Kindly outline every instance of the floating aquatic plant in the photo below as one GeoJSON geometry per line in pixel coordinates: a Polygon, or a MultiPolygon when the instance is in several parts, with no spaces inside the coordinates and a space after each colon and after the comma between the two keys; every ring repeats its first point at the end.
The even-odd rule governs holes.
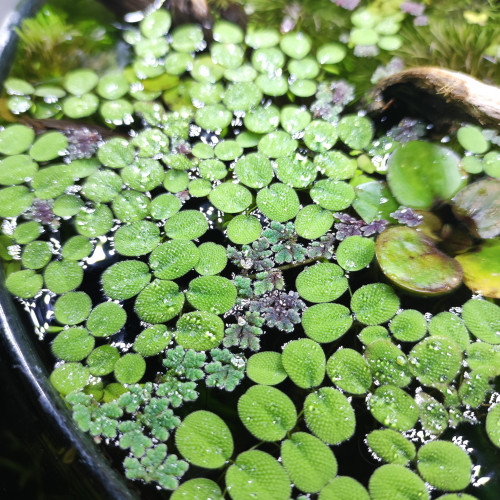
{"type": "Polygon", "coordinates": [[[51,311],[42,329],[57,363],[50,377],[82,430],[122,450],[125,476],[174,491],[171,498],[254,498],[360,498],[430,498],[430,487],[461,494],[471,484],[474,455],[451,439],[458,425],[481,421],[493,446],[499,446],[497,393],[500,317],[498,301],[498,137],[492,132],[464,122],[436,141],[425,123],[406,118],[382,132],[371,117],[353,106],[357,96],[373,77],[354,74],[361,57],[375,79],[399,65],[388,58],[402,49],[402,36],[411,24],[433,23],[433,10],[415,2],[357,2],[316,0],[289,5],[251,0],[246,6],[257,10],[256,19],[281,17],[264,28],[251,22],[247,29],[217,17],[208,39],[199,25],[174,23],[170,11],[160,8],[149,10],[140,21],[126,24],[123,35],[131,53],[124,69],[78,68],[49,83],[33,79],[29,72],[5,82],[6,99],[14,120],[0,130],[0,215],[3,219],[0,251],[7,268],[6,288],[28,309],[47,296],[51,311]],[[352,446],[355,440],[383,462],[362,485],[353,477],[337,475],[344,442],[352,446]],[[42,120],[65,117],[58,127],[42,120]],[[189,466],[198,477],[182,480],[189,466]]]}

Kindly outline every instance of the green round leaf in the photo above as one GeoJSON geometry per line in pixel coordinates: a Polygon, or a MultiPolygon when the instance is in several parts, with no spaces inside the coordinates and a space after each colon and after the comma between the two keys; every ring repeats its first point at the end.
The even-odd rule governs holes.
{"type": "Polygon", "coordinates": [[[459,167],[460,158],[453,151],[442,146],[422,141],[411,141],[400,147],[393,152],[388,161],[387,177],[390,189],[401,205],[424,210],[430,209],[435,201],[450,200],[463,184],[463,176],[459,167]]]}
{"type": "Polygon", "coordinates": [[[241,158],[237,161],[234,170],[235,174],[242,183],[251,188],[260,189],[269,184],[273,178],[273,169],[270,162],[266,157],[259,153],[252,153],[241,158]]]}
{"type": "Polygon", "coordinates": [[[88,317],[86,325],[91,334],[96,337],[107,337],[116,333],[124,327],[127,317],[126,312],[120,305],[113,302],[105,302],[96,306],[92,311],[88,317]]]}
{"type": "Polygon", "coordinates": [[[284,106],[281,110],[280,119],[282,128],[288,133],[291,134],[297,133],[302,131],[308,126],[311,121],[311,116],[310,112],[302,107],[297,106],[293,105],[284,106]]]}
{"type": "Polygon", "coordinates": [[[69,167],[64,164],[58,164],[40,169],[34,176],[31,185],[35,190],[35,196],[40,199],[48,199],[56,197],[63,194],[74,182],[73,176],[69,167]]]}
{"type": "Polygon", "coordinates": [[[168,330],[166,326],[159,324],[161,325],[152,325],[141,332],[137,337],[133,345],[133,350],[145,357],[157,355],[166,349],[172,338],[172,332],[168,330]]]}
{"type": "Polygon", "coordinates": [[[150,267],[156,278],[170,280],[178,278],[184,275],[194,267],[198,263],[199,257],[199,251],[195,244],[189,240],[170,240],[157,247],[151,254],[149,260],[150,267]]]}
{"type": "Polygon", "coordinates": [[[450,312],[444,311],[431,318],[428,326],[430,335],[435,335],[448,337],[454,341],[462,350],[466,350],[470,343],[470,338],[469,333],[462,319],[458,316],[450,312]]]}
{"type": "Polygon", "coordinates": [[[323,209],[317,205],[306,205],[297,215],[295,221],[295,228],[298,235],[307,239],[314,240],[322,236],[330,229],[333,224],[334,219],[332,214],[330,211],[323,209]]]}
{"type": "Polygon", "coordinates": [[[14,272],[8,275],[5,281],[5,285],[9,292],[18,297],[25,299],[33,297],[40,291],[43,285],[43,277],[39,274],[35,273],[35,271],[29,269],[14,272]]]}
{"type": "Polygon", "coordinates": [[[406,342],[416,342],[422,339],[427,332],[427,321],[424,315],[419,311],[412,309],[407,309],[397,314],[391,321],[389,325],[389,328],[393,336],[398,340],[406,342]]]}
{"type": "Polygon", "coordinates": [[[163,36],[169,31],[171,24],[171,15],[167,10],[161,9],[148,13],[140,23],[140,30],[143,35],[151,39],[159,38],[163,36]]]}
{"type": "Polygon", "coordinates": [[[19,224],[13,232],[12,236],[16,243],[22,245],[30,242],[37,239],[44,231],[40,223],[35,221],[30,221],[19,224]]]}
{"type": "Polygon", "coordinates": [[[338,43],[328,43],[330,44],[325,44],[319,47],[316,54],[316,57],[319,63],[323,65],[337,64],[339,62],[343,60],[346,55],[346,50],[344,46],[338,43]]]}
{"type": "Polygon", "coordinates": [[[415,394],[415,401],[419,407],[420,417],[420,422],[425,432],[434,435],[438,435],[445,431],[448,426],[449,417],[444,405],[428,394],[422,391],[420,391],[415,394]]]}
{"type": "Polygon", "coordinates": [[[347,476],[337,476],[326,485],[321,491],[318,498],[320,500],[350,500],[354,499],[359,500],[369,500],[369,496],[367,491],[359,482],[352,478],[347,476]]]}
{"type": "Polygon", "coordinates": [[[355,193],[353,187],[345,182],[331,179],[324,179],[315,182],[310,192],[311,198],[323,208],[335,211],[343,210],[349,207],[355,198],[355,193]]]}
{"type": "Polygon", "coordinates": [[[205,216],[199,210],[184,210],[175,214],[165,223],[164,230],[166,235],[172,239],[190,240],[199,238],[201,236],[208,230],[208,223],[205,216]]]}
{"type": "Polygon", "coordinates": [[[308,433],[302,432],[296,432],[281,443],[281,455],[283,464],[295,486],[301,491],[311,493],[319,491],[331,479],[337,474],[337,461],[332,451],[322,441],[308,433]]]}
{"type": "Polygon", "coordinates": [[[264,500],[288,500],[291,492],[291,485],[287,474],[279,462],[266,452],[255,450],[251,450],[239,454],[234,464],[229,467],[226,473],[226,482],[227,488],[232,500],[251,500],[257,498],[264,500]]]}
{"type": "Polygon", "coordinates": [[[24,248],[22,254],[21,261],[24,267],[30,269],[40,269],[46,266],[50,261],[52,257],[52,247],[47,241],[34,241],[27,244],[24,248]]]}
{"type": "Polygon", "coordinates": [[[144,375],[146,368],[146,364],[143,358],[140,354],[132,353],[127,353],[116,361],[114,368],[114,375],[117,381],[123,384],[134,384],[140,381],[144,375]]]}
{"type": "Polygon", "coordinates": [[[429,493],[424,482],[413,472],[401,465],[395,464],[388,464],[377,468],[370,478],[369,485],[369,491],[372,500],[384,500],[394,498],[405,500],[427,500],[430,498],[429,493]]]}
{"type": "Polygon", "coordinates": [[[126,256],[138,256],[148,254],[160,244],[160,232],[158,226],[150,221],[139,221],[120,227],[115,234],[114,243],[115,250],[120,254],[126,256]]]}
{"type": "Polygon", "coordinates": [[[72,260],[81,260],[90,255],[93,249],[93,245],[86,236],[77,235],[68,239],[64,244],[61,251],[63,259],[72,260]]]}
{"type": "MultiPolygon", "coordinates": [[[[178,172],[175,170],[170,170],[165,173],[165,172],[159,161],[146,158],[139,158],[134,164],[124,167],[121,172],[122,181],[131,188],[137,191],[144,192],[150,191],[161,184],[164,180],[166,188],[167,179],[169,175],[183,174],[187,176],[184,172],[178,172]]],[[[185,184],[187,185],[187,180],[185,184]]]]}
{"type": "Polygon", "coordinates": [[[170,193],[164,193],[159,195],[152,199],[150,208],[150,212],[153,219],[158,220],[163,220],[169,218],[180,210],[182,203],[179,198],[174,195],[170,193]]]}
{"type": "Polygon", "coordinates": [[[332,148],[337,140],[338,135],[335,126],[323,120],[313,120],[305,129],[303,140],[309,149],[316,152],[324,152],[332,148]]]}
{"type": "Polygon", "coordinates": [[[297,419],[297,413],[294,405],[290,398],[280,390],[270,386],[258,385],[254,385],[247,390],[239,399],[238,404],[238,413],[241,420],[247,429],[257,438],[264,441],[277,441],[283,439],[288,431],[289,431],[295,426],[297,419]]]}
{"type": "Polygon", "coordinates": [[[134,146],[125,139],[121,138],[112,138],[100,146],[98,151],[97,156],[101,163],[106,166],[112,168],[120,168],[128,166],[133,162],[135,154],[134,146]]]}
{"type": "Polygon", "coordinates": [[[232,435],[224,420],[212,412],[200,410],[190,413],[182,422],[176,431],[175,438],[176,445],[182,456],[194,465],[205,468],[214,469],[222,467],[231,456],[234,448],[232,435]]]}
{"type": "Polygon", "coordinates": [[[375,325],[383,323],[390,320],[397,312],[400,304],[399,299],[391,287],[382,283],[376,283],[363,286],[354,292],[351,301],[351,310],[355,313],[358,320],[364,324],[369,325],[375,325]]]}
{"type": "Polygon", "coordinates": [[[110,209],[106,205],[98,204],[92,208],[84,207],[80,211],[75,218],[75,225],[77,230],[80,234],[89,238],[94,238],[105,234],[110,230],[113,225],[113,215],[110,209]]]}
{"type": "Polygon", "coordinates": [[[225,165],[222,161],[215,159],[211,159],[200,162],[198,167],[202,178],[207,179],[211,181],[224,179],[227,174],[227,169],[225,165]]]}
{"type": "Polygon", "coordinates": [[[406,355],[395,345],[387,338],[377,338],[371,342],[367,346],[364,354],[372,371],[374,378],[383,384],[391,384],[400,387],[407,386],[411,380],[411,376],[406,355]]]}
{"type": "Polygon", "coordinates": [[[326,443],[334,445],[347,440],[354,434],[356,423],[354,412],[347,398],[339,391],[331,387],[324,387],[307,396],[304,403],[304,415],[307,426],[317,437],[326,443]]]}
{"type": "Polygon", "coordinates": [[[83,208],[84,204],[83,200],[79,197],[71,194],[61,195],[55,200],[52,208],[55,215],[65,218],[74,216],[83,208]]]}
{"type": "Polygon", "coordinates": [[[41,135],[36,139],[29,152],[30,156],[37,162],[47,162],[65,154],[68,144],[68,140],[62,133],[55,131],[47,132],[41,135]]]}
{"type": "Polygon", "coordinates": [[[456,444],[446,441],[434,441],[425,444],[419,449],[417,467],[422,478],[433,486],[441,490],[448,491],[458,491],[466,488],[469,484],[471,480],[471,473],[472,465],[471,460],[467,453],[456,444]]]}
{"type": "Polygon", "coordinates": [[[210,194],[209,197],[210,202],[218,209],[225,213],[237,213],[241,212],[250,206],[252,202],[252,195],[250,191],[242,185],[231,182],[224,182],[216,187],[210,194]]]}
{"type": "Polygon", "coordinates": [[[106,344],[94,349],[87,358],[87,365],[91,374],[95,376],[103,376],[112,373],[116,362],[120,357],[119,351],[116,347],[106,344]]]}
{"type": "Polygon", "coordinates": [[[297,140],[293,139],[289,134],[278,129],[277,131],[269,133],[261,138],[258,144],[258,149],[260,153],[271,158],[278,158],[291,155],[294,153],[297,148],[298,144],[297,140]]]}
{"type": "Polygon", "coordinates": [[[142,193],[132,190],[124,190],[113,199],[112,208],[116,217],[125,223],[135,222],[143,219],[149,214],[150,208],[150,202],[148,197],[142,193]]]}
{"type": "Polygon", "coordinates": [[[76,119],[84,118],[93,115],[99,107],[99,98],[92,93],[87,93],[80,96],[70,96],[64,99],[62,106],[64,114],[69,118],[76,119]]]}
{"type": "Polygon", "coordinates": [[[0,184],[5,185],[15,185],[25,183],[27,179],[31,180],[38,170],[38,165],[27,155],[15,155],[7,157],[0,161],[0,184]]]}
{"type": "Polygon", "coordinates": [[[30,192],[26,186],[14,186],[0,189],[0,217],[15,217],[20,215],[30,207],[35,196],[33,192],[30,192]]]}
{"type": "Polygon", "coordinates": [[[365,359],[354,349],[343,348],[336,351],[328,360],[326,368],[326,372],[334,384],[342,390],[354,394],[365,394],[369,389],[372,383],[372,378],[370,369],[365,359]]]}
{"type": "Polygon", "coordinates": [[[372,260],[375,254],[375,245],[372,239],[359,236],[350,236],[341,241],[336,252],[337,261],[341,267],[347,271],[357,271],[367,267],[372,260]]]}
{"type": "Polygon", "coordinates": [[[97,75],[93,70],[87,69],[77,69],[66,74],[63,83],[64,88],[70,93],[79,96],[89,92],[97,85],[99,79],[97,75]]]}
{"type": "Polygon", "coordinates": [[[282,356],[280,353],[272,351],[265,351],[252,355],[248,360],[246,370],[247,376],[253,381],[258,384],[267,385],[275,385],[280,383],[287,378],[287,373],[284,368],[282,362],[282,356]]]}
{"type": "Polygon", "coordinates": [[[343,153],[335,150],[336,151],[330,151],[314,156],[314,163],[321,173],[334,180],[346,180],[352,178],[357,168],[357,162],[343,153]]]}
{"type": "Polygon", "coordinates": [[[359,340],[365,345],[368,345],[376,340],[382,339],[389,340],[389,334],[386,328],[379,325],[373,326],[367,326],[362,329],[358,336],[359,340]]]}
{"type": "Polygon", "coordinates": [[[61,260],[52,262],[46,267],[44,274],[45,286],[51,291],[56,294],[62,294],[73,290],[80,286],[83,280],[83,268],[77,263],[70,260],[61,260]]]}
{"type": "Polygon", "coordinates": [[[416,229],[408,227],[397,226],[386,229],[377,239],[376,248],[377,260],[384,274],[396,284],[407,290],[428,295],[445,293],[459,286],[462,280],[462,269],[459,263],[454,259],[437,249],[432,239],[416,229]]]}
{"type": "Polygon", "coordinates": [[[293,59],[289,61],[288,66],[288,70],[291,76],[293,76],[297,78],[314,79],[318,76],[320,69],[318,64],[314,58],[310,56],[308,56],[300,60],[293,59]]]}
{"type": "Polygon", "coordinates": [[[221,104],[214,104],[205,106],[197,110],[195,117],[196,124],[207,130],[218,130],[226,128],[231,122],[233,115],[234,114],[221,104]]]}
{"type": "Polygon", "coordinates": [[[175,335],[177,343],[186,349],[193,349],[197,351],[203,351],[217,347],[221,342],[224,335],[224,323],[219,317],[212,313],[203,311],[195,311],[183,315],[177,322],[177,328],[175,335]]]}
{"type": "Polygon", "coordinates": [[[229,223],[227,227],[227,233],[228,237],[233,243],[240,244],[248,244],[259,238],[262,231],[262,227],[258,219],[253,216],[240,214],[233,218],[229,223]]]}
{"type": "Polygon", "coordinates": [[[409,366],[411,371],[423,385],[436,386],[450,383],[458,373],[462,365],[462,356],[460,348],[448,337],[430,336],[419,342],[411,351],[409,355],[409,366]]]}
{"type": "Polygon", "coordinates": [[[401,431],[405,431],[411,429],[417,422],[419,415],[419,411],[414,399],[403,390],[398,387],[391,385],[384,385],[377,388],[370,398],[369,403],[369,408],[374,418],[383,425],[390,428],[401,431]]]}
{"type": "Polygon", "coordinates": [[[90,298],[86,293],[79,291],[81,292],[69,292],[59,297],[54,304],[54,316],[57,321],[62,324],[75,325],[84,321],[88,316],[92,307],[92,303],[90,298]]]}
{"type": "Polygon", "coordinates": [[[195,267],[195,271],[202,275],[214,275],[219,273],[227,266],[227,256],[225,247],[211,242],[206,242],[198,247],[199,253],[199,259],[197,264],[195,267]]]}
{"type": "Polygon", "coordinates": [[[489,143],[484,137],[482,133],[480,128],[473,126],[463,126],[458,129],[457,134],[457,139],[461,146],[467,151],[477,154],[482,154],[486,152],[489,148],[489,143]]]}
{"type": "Polygon", "coordinates": [[[271,132],[279,125],[280,119],[280,112],[278,108],[272,105],[266,106],[259,106],[245,114],[244,121],[245,126],[248,130],[257,134],[263,134],[271,132]]]}
{"type": "Polygon", "coordinates": [[[95,341],[85,328],[79,327],[74,327],[63,331],[56,336],[52,344],[52,351],[55,356],[61,360],[73,362],[80,361],[88,356],[94,348],[95,341]]]}
{"type": "Polygon", "coordinates": [[[290,32],[283,36],[280,42],[280,47],[286,55],[292,58],[297,59],[301,59],[305,57],[309,52],[311,48],[312,44],[311,40],[309,36],[302,32],[290,32]]]}
{"type": "Polygon", "coordinates": [[[409,441],[400,433],[390,429],[384,429],[382,430],[374,430],[367,435],[367,444],[373,453],[380,459],[386,462],[406,466],[408,462],[414,459],[416,455],[415,445],[409,441]]]}
{"type": "Polygon", "coordinates": [[[319,343],[328,343],[336,340],[346,333],[352,325],[353,320],[348,308],[339,304],[323,303],[325,304],[317,304],[310,307],[305,310],[302,316],[302,325],[307,336],[319,343]]]}
{"type": "Polygon", "coordinates": [[[163,323],[177,316],[182,309],[185,299],[184,294],[180,292],[177,284],[171,281],[161,280],[157,279],[143,289],[139,294],[135,302],[135,311],[141,320],[152,324],[163,323]]]}
{"type": "Polygon", "coordinates": [[[204,478],[195,478],[182,483],[172,494],[171,500],[206,500],[210,498],[212,500],[223,500],[222,492],[219,486],[212,480],[204,478]]]}
{"type": "Polygon", "coordinates": [[[257,194],[256,201],[261,212],[270,219],[277,222],[284,222],[291,219],[297,215],[300,207],[300,203],[296,191],[285,184],[275,183],[266,188],[262,188],[257,194]]]}
{"type": "Polygon", "coordinates": [[[34,130],[24,125],[14,124],[6,127],[0,131],[0,153],[6,155],[17,155],[25,152],[32,144],[35,138],[35,134],[34,130]]]}
{"type": "Polygon", "coordinates": [[[491,406],[488,413],[486,420],[486,432],[489,438],[494,445],[500,448],[500,404],[496,404],[491,406]]]}
{"type": "Polygon", "coordinates": [[[243,152],[243,148],[239,143],[234,140],[223,140],[218,143],[214,148],[214,152],[218,159],[225,161],[231,161],[241,156],[243,152]]]}
{"type": "Polygon", "coordinates": [[[122,186],[122,181],[121,177],[112,171],[106,169],[104,170],[100,170],[90,175],[83,184],[82,191],[83,196],[92,201],[100,203],[103,202],[110,202],[120,193],[122,186]]]}
{"type": "Polygon", "coordinates": [[[246,111],[258,105],[262,98],[262,91],[252,82],[240,82],[231,84],[227,87],[223,101],[227,108],[232,111],[246,111]]]}
{"type": "Polygon", "coordinates": [[[230,310],[236,302],[237,290],[233,283],[226,278],[219,276],[201,276],[194,279],[190,282],[188,291],[186,293],[186,297],[192,306],[201,311],[205,311],[217,314],[222,314],[230,310]]]}
{"type": "Polygon", "coordinates": [[[72,392],[82,390],[87,383],[89,376],[89,370],[80,363],[66,363],[59,366],[50,374],[50,381],[55,388],[64,396],[72,392]]]}
{"type": "Polygon", "coordinates": [[[341,268],[335,264],[329,263],[320,263],[308,267],[299,273],[296,280],[296,287],[297,291],[302,298],[311,302],[320,303],[333,301],[339,297],[346,291],[348,284],[343,272],[341,268]]]}
{"type": "Polygon", "coordinates": [[[324,378],[325,373],[326,361],[325,355],[320,345],[312,340],[308,339],[302,339],[289,342],[284,348],[282,354],[282,364],[290,378],[299,388],[310,388],[320,385],[324,378]]]}
{"type": "Polygon", "coordinates": [[[467,327],[471,332],[475,336],[482,341],[492,344],[500,344],[500,307],[494,303],[482,300],[471,299],[464,304],[462,312],[462,317],[467,327]]]}

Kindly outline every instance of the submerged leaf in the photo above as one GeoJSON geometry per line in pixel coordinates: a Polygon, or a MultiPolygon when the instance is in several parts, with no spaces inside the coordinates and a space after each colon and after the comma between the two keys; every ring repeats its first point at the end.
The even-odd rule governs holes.
{"type": "Polygon", "coordinates": [[[486,297],[496,298],[500,298],[500,238],[487,240],[475,251],[464,253],[456,256],[456,260],[461,264],[464,274],[464,284],[475,293],[479,293],[486,297]]]}
{"type": "Polygon", "coordinates": [[[388,163],[388,172],[387,177],[390,189],[400,204],[413,208],[426,210],[431,208],[436,201],[451,199],[463,184],[463,177],[459,167],[459,157],[452,150],[431,143],[420,141],[412,141],[398,148],[390,157],[388,163]]]}
{"type": "Polygon", "coordinates": [[[376,242],[376,254],[378,262],[385,275],[395,283],[405,289],[410,291],[427,295],[441,294],[452,290],[459,286],[462,280],[462,269],[459,263],[436,248],[433,241],[427,236],[413,228],[403,227],[392,227],[382,232],[376,242]]]}
{"type": "Polygon", "coordinates": [[[482,238],[492,238],[500,234],[500,180],[486,178],[470,184],[455,195],[453,199],[453,210],[456,216],[465,221],[475,236],[482,238]]]}

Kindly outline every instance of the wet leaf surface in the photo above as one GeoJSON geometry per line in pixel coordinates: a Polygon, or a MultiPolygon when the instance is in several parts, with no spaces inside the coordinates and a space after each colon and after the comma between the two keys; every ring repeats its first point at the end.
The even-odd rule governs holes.
{"type": "Polygon", "coordinates": [[[458,287],[462,280],[462,270],[459,263],[436,248],[432,240],[417,230],[406,227],[392,227],[382,232],[376,242],[376,254],[378,262],[384,274],[396,284],[410,291],[427,295],[446,293],[458,287]]]}
{"type": "Polygon", "coordinates": [[[473,183],[469,185],[457,193],[453,200],[453,210],[456,216],[464,221],[475,236],[482,238],[492,238],[500,234],[500,180],[487,178],[473,183]]]}
{"type": "Polygon", "coordinates": [[[494,298],[500,298],[500,239],[497,238],[483,242],[479,249],[457,256],[456,259],[462,266],[464,273],[464,282],[474,293],[480,293],[484,296],[494,298]]]}

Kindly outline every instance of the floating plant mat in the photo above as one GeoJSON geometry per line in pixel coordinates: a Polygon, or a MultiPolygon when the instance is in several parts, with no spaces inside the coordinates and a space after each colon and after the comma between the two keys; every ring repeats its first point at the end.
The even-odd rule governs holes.
{"type": "MultiPolygon", "coordinates": [[[[428,124],[410,118],[394,121],[369,116],[356,101],[356,65],[386,63],[403,42],[399,29],[423,22],[423,5],[387,7],[382,15],[374,5],[349,12],[347,2],[327,3],[346,25],[323,40],[297,28],[243,27],[216,16],[210,31],[197,24],[180,24],[165,8],[147,11],[124,25],[123,38],[130,54],[124,69],[79,68],[46,82],[14,75],[5,82],[0,135],[0,250],[6,272],[6,287],[36,320],[34,328],[54,356],[50,380],[69,406],[80,429],[115,450],[127,479],[145,482],[145,492],[173,492],[171,498],[290,499],[485,498],[499,460],[500,268],[500,139],[495,131],[460,122],[445,136],[428,124]],[[475,434],[473,446],[465,437],[475,434]]],[[[375,71],[373,80],[391,72],[391,62],[375,71]]]]}

